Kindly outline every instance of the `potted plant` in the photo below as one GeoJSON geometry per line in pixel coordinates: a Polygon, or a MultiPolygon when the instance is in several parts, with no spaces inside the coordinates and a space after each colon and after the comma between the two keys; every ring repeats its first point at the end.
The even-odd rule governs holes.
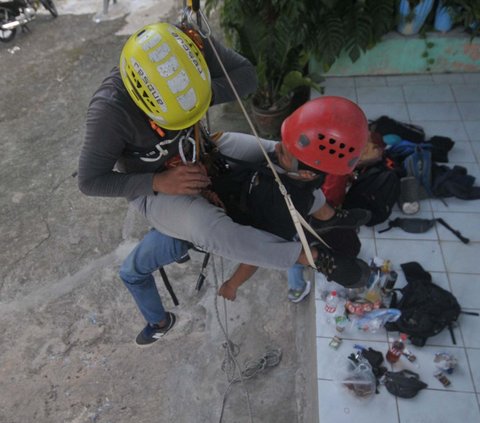
{"type": "MultiPolygon", "coordinates": [[[[298,107],[302,101],[297,100],[297,95],[302,92],[301,88],[313,88],[320,91],[321,77],[308,74],[308,63],[310,55],[303,38],[304,34],[300,29],[304,24],[302,20],[304,16],[304,4],[300,2],[268,0],[264,1],[252,0],[224,0],[222,4],[220,21],[228,39],[235,49],[250,60],[257,67],[258,87],[251,99],[252,113],[258,130],[264,136],[278,136],[280,125],[284,118],[293,111],[293,103],[298,107]]],[[[217,5],[218,0],[206,0],[207,9],[217,5]]],[[[309,89],[308,91],[303,101],[309,99],[309,89]]]]}
{"type": "Polygon", "coordinates": [[[375,46],[381,40],[382,36],[392,30],[395,22],[395,5],[397,0],[322,0],[306,0],[309,5],[308,19],[306,20],[307,32],[312,35],[308,37],[309,47],[317,61],[321,63],[326,72],[339,56],[345,52],[354,63],[363,53],[375,46]]]}
{"type": "Polygon", "coordinates": [[[276,131],[266,130],[277,135],[280,124],[284,117],[309,98],[309,89],[313,88],[321,92],[319,84],[324,78],[308,72],[310,60],[314,57],[322,64],[322,69],[327,70],[341,53],[346,52],[353,61],[357,60],[363,52],[372,47],[380,40],[381,36],[392,29],[394,22],[394,12],[395,0],[225,0],[206,0],[207,11],[220,4],[220,23],[233,47],[252,62],[256,67],[259,84],[258,89],[252,98],[252,110],[257,126],[271,114],[277,115],[276,131]],[[303,100],[297,100],[299,92],[304,92],[303,100]]]}

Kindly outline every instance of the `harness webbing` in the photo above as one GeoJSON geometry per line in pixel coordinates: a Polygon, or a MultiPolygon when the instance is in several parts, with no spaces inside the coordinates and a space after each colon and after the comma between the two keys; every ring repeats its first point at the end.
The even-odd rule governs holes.
{"type": "MultiPolygon", "coordinates": [[[[267,162],[268,166],[272,171],[274,178],[278,185],[280,191],[283,196],[294,225],[306,256],[310,266],[316,269],[315,263],[310,246],[305,235],[304,228],[328,248],[329,246],[313,229],[305,220],[295,207],[289,194],[282,182],[271,160],[261,142],[257,132],[238,92],[234,85],[210,36],[212,32],[209,24],[201,9],[194,7],[190,4],[185,13],[184,17],[197,33],[207,40],[220,66],[249,126],[267,162]],[[197,16],[196,23],[193,18],[194,13],[197,16]],[[202,29],[202,21],[205,25],[206,29],[202,29]]],[[[196,147],[197,155],[200,155],[199,124],[195,124],[194,136],[196,147]]]]}
{"type": "MultiPolygon", "coordinates": [[[[290,196],[282,182],[273,164],[261,142],[258,134],[234,85],[227,71],[215,46],[210,37],[211,33],[210,27],[206,18],[201,10],[197,10],[197,14],[201,17],[207,28],[206,32],[198,28],[197,30],[208,42],[217,59],[231,89],[254,136],[266,160],[268,165],[271,169],[280,191],[284,198],[301,242],[310,266],[316,268],[310,247],[305,235],[304,228],[307,230],[321,242],[328,247],[321,237],[315,232],[295,208],[290,196]]],[[[187,16],[191,25],[198,26],[191,18],[191,15],[187,16]]]]}

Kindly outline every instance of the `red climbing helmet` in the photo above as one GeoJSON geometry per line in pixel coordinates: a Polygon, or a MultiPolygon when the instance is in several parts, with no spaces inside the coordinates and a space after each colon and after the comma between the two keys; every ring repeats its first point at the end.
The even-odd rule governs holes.
{"type": "Polygon", "coordinates": [[[323,96],[310,101],[304,104],[283,121],[281,131],[282,141],[289,152],[300,161],[309,166],[327,173],[338,175],[344,175],[352,172],[368,139],[369,133],[367,118],[358,105],[346,98],[334,96],[323,96]]]}

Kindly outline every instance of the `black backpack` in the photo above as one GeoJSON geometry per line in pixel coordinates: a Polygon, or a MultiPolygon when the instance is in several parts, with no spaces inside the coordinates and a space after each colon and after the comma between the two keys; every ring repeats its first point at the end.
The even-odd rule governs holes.
{"type": "Polygon", "coordinates": [[[362,170],[347,192],[343,206],[346,209],[360,208],[369,210],[372,214],[370,221],[365,225],[369,226],[374,226],[387,220],[391,213],[393,207],[399,198],[400,192],[400,180],[396,172],[388,168],[382,163],[362,170]]]}
{"type": "MultiPolygon", "coordinates": [[[[401,310],[401,316],[397,321],[386,323],[385,327],[387,331],[397,331],[407,334],[413,345],[424,346],[428,337],[438,334],[446,327],[450,330],[453,343],[456,344],[452,326],[457,320],[461,311],[461,307],[453,294],[432,282],[431,275],[423,269],[419,263],[409,262],[401,265],[407,280],[407,285],[399,290],[403,294],[398,302],[395,294],[390,307],[401,310]]],[[[479,313],[467,313],[477,315],[479,313]]]]}
{"type": "Polygon", "coordinates": [[[393,134],[399,135],[403,140],[407,140],[416,143],[423,143],[425,140],[425,132],[422,127],[409,123],[399,121],[394,119],[387,116],[382,116],[376,120],[370,122],[370,130],[376,132],[382,135],[393,134]]]}
{"type": "MultiPolygon", "coordinates": [[[[290,241],[297,232],[287,205],[271,170],[266,163],[250,163],[224,156],[227,160],[235,163],[234,167],[228,171],[212,178],[212,188],[218,195],[225,205],[227,214],[232,220],[243,225],[248,225],[274,234],[290,241]]],[[[314,201],[313,190],[322,183],[322,179],[309,182],[297,181],[284,174],[279,176],[297,210],[303,217],[307,216],[314,201]]]]}

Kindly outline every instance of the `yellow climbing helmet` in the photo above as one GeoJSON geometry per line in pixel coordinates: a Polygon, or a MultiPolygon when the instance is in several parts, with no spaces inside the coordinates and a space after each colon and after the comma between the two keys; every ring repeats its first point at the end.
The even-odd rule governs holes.
{"type": "Polygon", "coordinates": [[[169,23],[158,23],[145,26],[130,37],[123,48],[120,60],[120,69],[123,82],[136,105],[152,119],[160,127],[173,130],[184,129],[198,122],[205,114],[211,102],[211,83],[210,74],[202,53],[192,40],[179,29],[169,23]]]}

